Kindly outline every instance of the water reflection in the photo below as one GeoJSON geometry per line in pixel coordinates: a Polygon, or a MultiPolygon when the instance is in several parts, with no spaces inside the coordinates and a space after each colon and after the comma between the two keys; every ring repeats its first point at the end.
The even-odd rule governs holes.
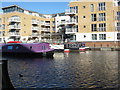
{"type": "Polygon", "coordinates": [[[12,57],[6,58],[9,59],[9,71],[10,77],[14,86],[17,88],[53,88],[57,87],[64,88],[116,88],[118,85],[118,52],[116,51],[86,51],[88,52],[72,53],[73,52],[67,53],[56,53],[54,54],[54,58],[27,58],[21,57],[23,58],[16,58],[12,57]],[[23,77],[19,77],[19,73],[23,75],[23,77]]]}

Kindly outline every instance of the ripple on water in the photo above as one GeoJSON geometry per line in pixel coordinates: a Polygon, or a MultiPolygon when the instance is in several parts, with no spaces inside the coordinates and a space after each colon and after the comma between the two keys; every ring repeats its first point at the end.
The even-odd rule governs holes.
{"type": "Polygon", "coordinates": [[[55,53],[54,57],[53,59],[43,58],[11,58],[13,59],[8,58],[9,62],[9,72],[11,80],[13,84],[16,88],[60,88],[58,87],[65,88],[114,88],[118,86],[118,65],[115,65],[118,63],[117,52],[115,51],[89,51],[86,53],[71,53],[67,54],[61,53],[55,53]],[[20,78],[19,75],[19,74],[21,74],[24,76],[20,78]]]}

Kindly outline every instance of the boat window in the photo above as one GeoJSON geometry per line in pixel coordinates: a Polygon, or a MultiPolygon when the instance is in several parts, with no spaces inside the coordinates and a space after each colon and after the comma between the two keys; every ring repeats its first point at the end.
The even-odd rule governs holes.
{"type": "Polygon", "coordinates": [[[17,45],[16,49],[20,48],[18,47],[17,45]]]}
{"type": "Polygon", "coordinates": [[[42,46],[42,50],[45,50],[47,48],[44,46],[42,46]]]}
{"type": "Polygon", "coordinates": [[[8,46],[8,49],[11,50],[13,49],[13,46],[8,46]]]}

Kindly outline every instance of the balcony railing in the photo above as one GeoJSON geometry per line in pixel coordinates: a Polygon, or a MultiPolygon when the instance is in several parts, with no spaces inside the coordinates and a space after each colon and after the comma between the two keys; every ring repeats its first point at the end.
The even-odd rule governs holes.
{"type": "Polygon", "coordinates": [[[47,37],[45,36],[50,37],[50,33],[49,33],[40,34],[44,37],[47,37]]]}
{"type": "Polygon", "coordinates": [[[38,25],[39,23],[39,21],[35,20],[34,21],[33,19],[32,24],[34,24],[38,25]]]}
{"type": "Polygon", "coordinates": [[[77,24],[77,21],[75,20],[70,21],[72,20],[70,20],[68,21],[60,22],[59,25],[65,25],[69,24],[70,25],[77,24]]]}
{"type": "Polygon", "coordinates": [[[38,30],[38,27],[32,27],[32,30],[38,30]]]}
{"type": "Polygon", "coordinates": [[[67,21],[66,24],[76,24],[78,22],[75,20],[70,20],[72,21],[67,21]]]}
{"type": "Polygon", "coordinates": [[[39,36],[39,33],[32,33],[32,36],[39,36]]]}
{"type": "Polygon", "coordinates": [[[50,31],[50,28],[42,28],[41,31],[50,31]]]}
{"type": "Polygon", "coordinates": [[[9,29],[21,29],[20,26],[16,25],[11,25],[10,24],[9,29]]]}
{"type": "Polygon", "coordinates": [[[48,26],[50,26],[50,23],[48,23],[42,22],[41,25],[48,26]]]}
{"type": "Polygon", "coordinates": [[[77,32],[77,28],[66,28],[66,34],[72,33],[76,33],[77,32]]]}
{"type": "Polygon", "coordinates": [[[74,9],[67,9],[65,13],[68,14],[76,14],[76,10],[74,9]]]}
{"type": "Polygon", "coordinates": [[[10,17],[9,22],[20,22],[20,18],[11,18],[10,17]]]}
{"type": "Polygon", "coordinates": [[[45,26],[50,26],[50,23],[45,23],[45,26]]]}
{"type": "Polygon", "coordinates": [[[9,32],[9,35],[12,36],[20,36],[20,33],[18,32],[9,32]]]}

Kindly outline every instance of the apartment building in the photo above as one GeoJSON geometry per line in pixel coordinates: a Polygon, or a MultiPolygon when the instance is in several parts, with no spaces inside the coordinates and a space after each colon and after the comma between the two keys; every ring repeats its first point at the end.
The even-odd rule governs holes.
{"type": "MultiPolygon", "coordinates": [[[[76,0],[78,1],[73,1],[69,3],[69,9],[65,12],[72,18],[70,19],[77,17],[76,19],[78,19],[76,23],[74,23],[74,27],[75,26],[79,28],[78,29],[74,31],[75,30],[70,27],[71,30],[66,30],[68,33],[68,31],[72,33],[74,32],[75,38],[76,41],[81,42],[85,42],[86,46],[95,47],[106,47],[119,46],[120,36],[120,5],[120,1],[116,0],[117,1],[113,0],[76,0]]],[[[71,22],[72,25],[71,26],[73,25],[71,22]]]]}
{"type": "Polygon", "coordinates": [[[3,7],[3,14],[0,15],[0,36],[1,40],[5,39],[6,41],[10,39],[17,40],[27,40],[31,38],[35,40],[37,39],[46,41],[49,40],[60,40],[80,42],[85,42],[86,46],[93,47],[112,47],[116,46],[117,47],[119,46],[120,36],[120,1],[118,0],[78,0],[76,1],[71,1],[69,4],[69,8],[63,13],[53,14],[49,15],[41,14],[37,12],[27,10],[15,5],[6,7],[3,7]]]}
{"type": "Polygon", "coordinates": [[[13,40],[18,40],[25,41],[29,39],[36,40],[50,40],[51,38],[50,34],[53,32],[54,32],[55,28],[55,24],[53,24],[54,20],[53,15],[45,15],[37,13],[37,12],[26,10],[18,6],[14,5],[6,7],[4,7],[2,8],[3,12],[4,13],[0,15],[0,39],[2,42],[5,38],[6,41],[13,40]]]}

